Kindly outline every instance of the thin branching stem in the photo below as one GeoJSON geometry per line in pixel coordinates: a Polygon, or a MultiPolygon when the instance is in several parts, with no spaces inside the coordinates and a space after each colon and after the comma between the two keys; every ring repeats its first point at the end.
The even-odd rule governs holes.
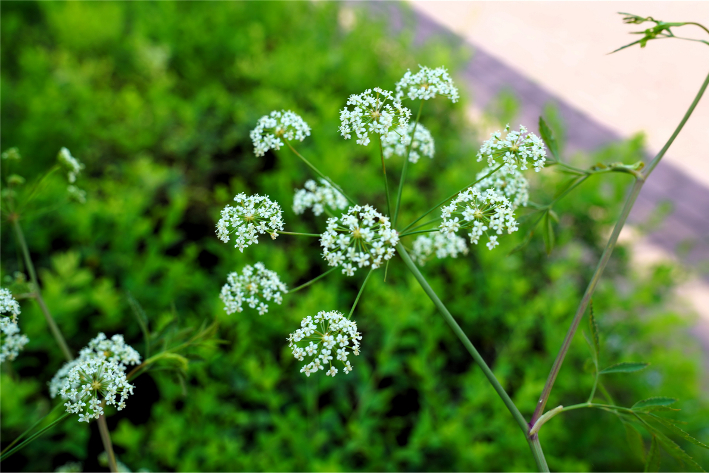
{"type": "Polygon", "coordinates": [[[12,221],[17,240],[21,248],[25,262],[33,287],[34,293],[34,297],[46,319],[49,328],[67,361],[71,361],[74,358],[60,330],[52,316],[42,297],[41,292],[36,273],[22,230],[17,217],[12,220],[12,221]]]}
{"type": "Polygon", "coordinates": [[[406,176],[409,161],[409,157],[414,143],[414,137],[420,118],[423,107],[424,101],[423,98],[420,102],[420,106],[417,115],[414,127],[410,138],[410,142],[407,153],[404,157],[404,160],[398,190],[394,216],[393,221],[393,228],[395,228],[398,220],[402,192],[406,176]]]}
{"type": "Polygon", "coordinates": [[[479,182],[487,178],[496,172],[504,166],[504,164],[502,164],[497,167],[484,176],[469,184],[465,186],[448,197],[432,207],[402,230],[400,232],[405,232],[413,226],[427,215],[433,211],[439,208],[447,202],[457,196],[458,194],[479,182]]]}
{"type": "Polygon", "coordinates": [[[357,305],[366,285],[368,280],[374,269],[372,269],[371,268],[362,284],[354,302],[352,306],[349,314],[347,318],[350,319],[357,305]]]}
{"type": "Polygon", "coordinates": [[[619,235],[622,229],[646,179],[663,157],[691,115],[707,88],[710,77],[708,75],[682,120],[664,146],[644,170],[641,176],[637,178],[625,203],[620,216],[613,230],[594,273],[579,305],[577,311],[556,358],[542,392],[531,420],[530,425],[534,425],[543,412],[555,381],[579,324],[585,313],[590,300],[616,244],[619,235]]]}
{"type": "Polygon", "coordinates": [[[357,203],[343,191],[341,187],[337,185],[334,181],[323,173],[298,152],[296,150],[288,140],[286,143],[293,153],[303,161],[311,170],[324,179],[342,194],[351,204],[356,205],[357,203]]]}
{"type": "Polygon", "coordinates": [[[384,185],[387,207],[387,215],[392,219],[392,214],[390,206],[390,201],[388,187],[388,182],[382,144],[382,140],[380,135],[378,135],[378,139],[382,168],[384,181],[384,185]]]}
{"type": "Polygon", "coordinates": [[[276,231],[275,233],[279,235],[283,234],[286,235],[304,236],[313,237],[319,237],[323,236],[320,234],[302,233],[296,232],[276,231]]]}
{"type": "Polygon", "coordinates": [[[336,266],[323,273],[318,276],[299,286],[288,291],[287,290],[287,294],[290,294],[300,290],[308,286],[309,286],[320,279],[326,276],[337,269],[339,268],[336,266]]]}

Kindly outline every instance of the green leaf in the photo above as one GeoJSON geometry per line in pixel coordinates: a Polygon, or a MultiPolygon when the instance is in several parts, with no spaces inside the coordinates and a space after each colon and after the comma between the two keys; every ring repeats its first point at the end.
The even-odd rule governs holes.
{"type": "Polygon", "coordinates": [[[644,413],[644,415],[650,418],[654,421],[657,422],[680,436],[687,441],[695,445],[703,448],[708,449],[708,446],[699,441],[683,430],[676,425],[676,421],[672,419],[668,419],[652,414],[648,413],[644,413]]]}
{"type": "Polygon", "coordinates": [[[660,451],[657,440],[655,435],[653,435],[651,445],[648,454],[647,459],[644,470],[646,472],[658,472],[660,468],[660,463],[661,459],[660,455],[660,451]]]}
{"type": "Polygon", "coordinates": [[[593,299],[590,299],[590,308],[589,323],[589,327],[592,339],[597,356],[600,352],[600,344],[598,332],[598,326],[594,314],[593,303],[593,299]]]}
{"type": "Polygon", "coordinates": [[[630,449],[633,455],[637,457],[641,462],[645,462],[645,456],[643,439],[640,433],[628,422],[622,421],[626,432],[627,441],[630,449]]]}
{"type": "Polygon", "coordinates": [[[700,471],[705,471],[702,467],[679,446],[659,430],[644,420],[637,413],[636,417],[643,423],[645,428],[656,438],[659,444],[664,447],[665,450],[677,460],[683,464],[689,465],[700,471]]]}
{"type": "Polygon", "coordinates": [[[559,147],[557,141],[551,128],[547,125],[542,116],[539,116],[539,130],[542,138],[544,142],[550,151],[555,161],[559,161],[559,147]]]}
{"type": "Polygon", "coordinates": [[[673,404],[677,402],[677,399],[673,398],[665,397],[653,397],[639,401],[632,406],[632,409],[637,410],[644,410],[649,407],[664,406],[668,406],[673,404]]]}
{"type": "Polygon", "coordinates": [[[552,221],[548,211],[543,218],[543,238],[547,255],[550,255],[554,247],[555,240],[554,231],[552,225],[552,221]]]}
{"type": "Polygon", "coordinates": [[[608,367],[600,371],[600,374],[619,373],[627,373],[639,371],[645,369],[650,363],[626,362],[621,362],[608,367]]]}

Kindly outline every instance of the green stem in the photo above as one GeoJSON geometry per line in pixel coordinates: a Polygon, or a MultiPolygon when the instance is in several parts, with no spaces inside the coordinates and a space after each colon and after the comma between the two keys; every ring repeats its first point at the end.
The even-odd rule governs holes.
{"type": "Polygon", "coordinates": [[[48,430],[72,414],[67,412],[59,418],[50,424],[34,434],[21,443],[10,450],[0,455],[0,461],[3,461],[21,449],[26,445],[34,440],[43,434],[48,430]]]}
{"type": "Polygon", "coordinates": [[[293,232],[279,231],[274,232],[278,235],[282,234],[289,235],[303,236],[314,237],[320,237],[323,235],[319,234],[303,233],[293,232]]]}
{"type": "Polygon", "coordinates": [[[348,319],[350,319],[356,307],[365,287],[370,276],[374,270],[375,269],[370,269],[362,285],[352,306],[350,312],[348,316],[348,319]]]}
{"type": "Polygon", "coordinates": [[[356,202],[350,197],[334,182],[329,177],[324,174],[319,170],[304,157],[294,149],[288,140],[286,143],[293,153],[297,155],[311,170],[324,179],[342,194],[351,204],[356,205],[356,202]]]}
{"type": "Polygon", "coordinates": [[[407,152],[404,157],[404,161],[401,175],[399,185],[396,204],[395,208],[395,212],[393,222],[393,227],[396,228],[399,212],[403,187],[405,181],[409,159],[414,142],[414,135],[416,131],[420,118],[424,102],[422,98],[420,105],[417,115],[414,127],[410,139],[410,144],[407,152]]]}
{"type": "Polygon", "coordinates": [[[35,298],[40,308],[55,339],[67,360],[70,361],[74,358],[60,330],[52,316],[42,297],[34,266],[21,228],[18,219],[14,218],[12,221],[17,240],[21,248],[34,290],[35,298]]]}
{"type": "Polygon", "coordinates": [[[383,152],[381,136],[378,134],[378,140],[380,151],[381,161],[383,173],[384,181],[385,192],[387,205],[387,215],[392,219],[392,214],[391,212],[387,178],[385,161],[383,152]]]}
{"type": "Polygon", "coordinates": [[[63,406],[62,404],[58,404],[49,412],[38,420],[30,427],[21,434],[16,438],[0,452],[0,454],[4,454],[6,452],[11,448],[19,441],[23,438],[37,426],[59,408],[63,406]]]}
{"type": "Polygon", "coordinates": [[[471,187],[482,180],[487,178],[496,172],[504,166],[504,164],[502,164],[497,167],[484,176],[471,183],[457,191],[428,210],[402,230],[401,232],[405,232],[431,212],[440,207],[450,200],[455,197],[461,192],[471,187]]]}
{"type": "Polygon", "coordinates": [[[577,311],[556,358],[532,417],[531,424],[534,424],[541,415],[548,399],[555,381],[579,324],[584,315],[590,299],[612,253],[620,233],[646,179],[669,148],[694,110],[706,90],[710,75],[705,80],[694,100],[679,125],[661,150],[643,172],[643,177],[637,177],[633,187],[625,203],[620,216],[614,228],[594,273],[579,305],[577,311]]]}
{"type": "Polygon", "coordinates": [[[596,393],[597,386],[599,377],[599,374],[597,369],[595,369],[595,377],[593,387],[590,394],[587,403],[591,403],[596,393]]]}
{"type": "Polygon", "coordinates": [[[536,462],[536,466],[540,472],[548,472],[550,471],[540,444],[539,438],[537,434],[534,435],[528,438],[528,442],[536,462]]]}
{"type": "Polygon", "coordinates": [[[103,445],[108,457],[108,461],[111,472],[118,472],[117,464],[111,440],[110,435],[104,415],[100,415],[98,421],[99,430],[103,445]]]}
{"type": "Polygon", "coordinates": [[[521,429],[527,436],[528,428],[527,423],[494,375],[479,353],[445,306],[433,290],[419,270],[401,243],[397,245],[397,250],[405,264],[412,273],[431,300],[442,315],[448,324],[473,358],[475,362],[483,371],[485,375],[519,425],[521,429]]]}
{"type": "Polygon", "coordinates": [[[430,220],[411,229],[413,231],[427,226],[433,223],[435,223],[442,220],[442,218],[441,217],[437,217],[437,218],[430,220]]]}
{"type": "Polygon", "coordinates": [[[416,234],[424,233],[428,233],[435,232],[439,231],[439,228],[434,228],[436,229],[430,229],[414,231],[401,234],[400,237],[403,237],[416,234]]]}
{"type": "Polygon", "coordinates": [[[312,284],[318,280],[324,277],[335,270],[339,268],[337,266],[333,268],[332,268],[324,273],[323,273],[307,282],[295,288],[288,291],[287,290],[287,294],[290,294],[306,287],[312,284]]]}

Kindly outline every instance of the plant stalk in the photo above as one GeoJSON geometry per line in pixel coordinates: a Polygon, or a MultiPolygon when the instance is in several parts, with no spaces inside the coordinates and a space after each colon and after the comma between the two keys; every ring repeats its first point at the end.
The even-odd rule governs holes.
{"type": "Polygon", "coordinates": [[[115,457],[111,440],[110,435],[104,415],[103,414],[99,416],[98,422],[99,430],[105,451],[106,451],[108,458],[109,467],[111,472],[118,472],[117,462],[115,457]]]}
{"type": "Polygon", "coordinates": [[[484,360],[456,321],[425,279],[401,243],[397,244],[397,250],[405,264],[412,273],[456,335],[471,355],[475,361],[508,409],[526,437],[536,462],[541,471],[547,471],[544,456],[538,444],[535,448],[535,442],[528,437],[529,428],[528,424],[484,360]]]}
{"type": "Polygon", "coordinates": [[[60,330],[52,316],[42,297],[40,287],[37,278],[35,269],[21,228],[18,219],[16,218],[12,220],[16,236],[21,248],[34,290],[34,296],[41,310],[44,315],[51,332],[68,362],[74,358],[60,330]]]}
{"type": "Polygon", "coordinates": [[[643,171],[642,176],[637,178],[631,191],[625,203],[620,216],[614,228],[594,273],[579,305],[577,311],[556,358],[542,392],[538,403],[531,420],[530,425],[534,425],[543,412],[555,381],[579,324],[585,313],[587,306],[612,253],[622,229],[646,179],[661,160],[691,115],[707,88],[710,77],[708,75],[682,120],[664,146],[643,171]]]}
{"type": "Polygon", "coordinates": [[[339,268],[335,267],[327,271],[299,286],[295,288],[288,291],[287,290],[287,294],[289,294],[295,292],[308,286],[312,284],[318,280],[326,276],[330,273],[339,268]]]}
{"type": "Polygon", "coordinates": [[[396,228],[399,212],[403,187],[405,181],[409,159],[414,142],[414,135],[416,131],[420,118],[424,102],[423,98],[420,102],[420,106],[417,115],[415,123],[410,140],[410,144],[407,152],[404,157],[404,161],[399,185],[395,210],[393,222],[393,228],[396,228]]]}
{"type": "Polygon", "coordinates": [[[291,142],[286,141],[286,143],[293,153],[303,161],[311,170],[324,179],[342,194],[351,204],[356,205],[356,202],[343,191],[334,181],[324,174],[319,170],[304,157],[299,153],[295,149],[290,143],[291,142]]]}
{"type": "Polygon", "coordinates": [[[386,172],[386,168],[383,151],[382,144],[382,140],[380,135],[378,135],[378,140],[380,151],[381,161],[383,173],[384,180],[384,184],[387,206],[387,215],[392,219],[392,214],[390,204],[387,175],[386,172]]]}

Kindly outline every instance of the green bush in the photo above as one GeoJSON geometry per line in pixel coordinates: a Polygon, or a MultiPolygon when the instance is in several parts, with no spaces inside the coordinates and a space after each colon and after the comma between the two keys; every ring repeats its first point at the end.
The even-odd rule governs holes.
{"type": "MultiPolygon", "coordinates": [[[[294,287],[327,270],[317,241],[283,235],[240,252],[216,239],[214,232],[220,209],[238,192],[266,194],[282,204],[289,231],[319,232],[325,220],[292,214],[292,194],[311,174],[287,149],[255,159],[248,134],[258,118],[274,109],[292,109],[304,117],[314,131],[299,149],[359,200],[384,208],[379,160],[374,145],[359,147],[338,137],[338,113],[349,95],[373,86],[391,87],[408,67],[446,65],[455,72],[466,54],[436,41],[415,50],[409,34],[392,35],[384,22],[358,9],[352,30],[339,26],[340,5],[322,2],[155,2],[4,2],[2,12],[2,98],[3,150],[16,145],[24,157],[14,171],[31,180],[49,168],[62,145],[87,164],[79,185],[87,190],[87,203],[52,208],[66,194],[66,182],[54,174],[22,223],[41,281],[45,298],[72,349],[77,351],[99,332],[122,333],[137,350],[143,351],[142,332],[131,311],[128,294],[143,306],[153,332],[165,329],[178,317],[180,326],[191,327],[216,319],[223,344],[194,351],[186,381],[160,371],[138,377],[126,410],[107,416],[119,459],[132,469],[193,470],[526,470],[534,468],[527,445],[507,410],[420,288],[398,260],[389,265],[386,282],[375,272],[355,313],[363,338],[363,350],[349,376],[303,378],[284,341],[303,316],[322,310],[349,310],[364,275],[348,278],[336,274],[270,307],[268,314],[225,314],[217,295],[229,272],[260,260],[294,287]]],[[[628,175],[606,176],[586,183],[558,206],[557,246],[549,258],[538,235],[524,251],[503,257],[522,240],[522,232],[505,239],[495,252],[476,248],[465,258],[427,264],[423,271],[526,417],[530,417],[549,370],[631,181],[628,175]]],[[[617,401],[628,404],[655,395],[679,397],[686,431],[703,441],[708,439],[708,397],[700,386],[701,350],[686,331],[691,322],[668,302],[678,271],[663,264],[643,273],[630,268],[627,249],[619,246],[593,299],[603,343],[602,365],[623,361],[649,361],[652,368],[632,376],[610,375],[605,386],[617,401]]],[[[442,197],[467,183],[482,167],[474,160],[480,137],[465,119],[465,97],[462,103],[427,102],[422,121],[436,138],[436,158],[410,167],[401,221],[410,221],[442,197]]],[[[2,447],[52,408],[46,384],[64,361],[36,304],[22,302],[21,328],[32,340],[17,360],[2,366],[2,447]]],[[[557,470],[638,470],[644,464],[627,445],[625,427],[609,414],[580,410],[556,417],[540,434],[550,468],[557,470]]],[[[5,470],[47,471],[77,459],[95,471],[102,447],[95,423],[88,426],[70,418],[2,464],[5,470]]],[[[590,355],[581,335],[573,343],[548,405],[583,403],[591,386],[590,355]]],[[[578,160],[634,162],[643,157],[640,137],[578,160]]],[[[4,286],[24,267],[10,230],[2,232],[4,286]]],[[[550,170],[532,179],[532,200],[548,201],[563,179],[550,170]]],[[[685,443],[681,446],[707,466],[707,451],[685,443]]],[[[684,469],[666,457],[663,469],[684,469]]],[[[392,176],[399,175],[396,161],[390,162],[392,176]]]]}

